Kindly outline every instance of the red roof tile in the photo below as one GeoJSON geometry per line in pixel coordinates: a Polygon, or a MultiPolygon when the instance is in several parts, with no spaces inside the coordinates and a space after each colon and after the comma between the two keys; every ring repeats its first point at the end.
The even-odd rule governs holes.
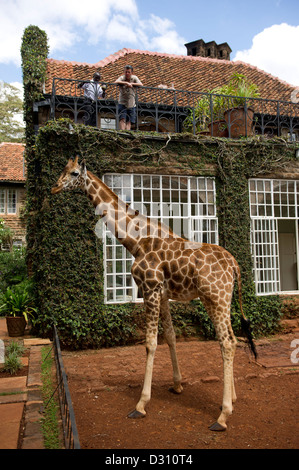
{"type": "Polygon", "coordinates": [[[21,143],[8,143],[4,142],[0,144],[0,181],[25,182],[26,178],[25,179],[24,171],[25,171],[23,154],[25,149],[25,145],[21,143]]]}
{"type": "Polygon", "coordinates": [[[291,100],[291,93],[295,87],[249,64],[238,61],[231,61],[191,56],[186,56],[130,49],[125,48],[113,54],[95,64],[63,61],[48,59],[47,70],[47,79],[45,85],[45,93],[51,93],[53,77],[84,80],[91,79],[94,71],[100,71],[104,82],[114,82],[123,72],[125,64],[131,64],[134,68],[134,72],[140,79],[145,86],[156,87],[161,84],[171,87],[172,82],[176,89],[198,92],[204,92],[227,83],[234,72],[245,74],[248,79],[258,85],[261,98],[287,101],[291,100]]]}

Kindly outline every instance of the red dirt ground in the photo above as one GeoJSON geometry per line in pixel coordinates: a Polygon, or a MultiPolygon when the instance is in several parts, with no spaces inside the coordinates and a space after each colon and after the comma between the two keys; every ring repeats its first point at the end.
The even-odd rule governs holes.
{"type": "Polygon", "coordinates": [[[127,418],[127,413],[134,409],[140,395],[145,366],[145,346],[141,345],[75,352],[62,352],[75,412],[81,447],[87,449],[257,449],[299,449],[299,364],[292,362],[291,357],[299,359],[299,332],[256,341],[260,366],[252,362],[247,345],[239,342],[234,363],[236,393],[238,398],[228,422],[227,432],[211,432],[208,428],[218,417],[222,400],[223,380],[220,349],[217,342],[192,340],[177,342],[178,357],[183,377],[184,391],[180,396],[169,393],[168,388],[172,383],[172,369],[167,344],[160,344],[156,351],[151,400],[147,407],[146,418],[135,420],[127,418]],[[291,343],[297,339],[297,344],[291,343]]]}

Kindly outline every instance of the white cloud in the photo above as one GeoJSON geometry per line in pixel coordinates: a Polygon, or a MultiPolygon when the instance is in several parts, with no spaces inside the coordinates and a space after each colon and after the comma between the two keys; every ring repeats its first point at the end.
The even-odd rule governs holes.
{"type": "Polygon", "coordinates": [[[150,28],[157,33],[165,34],[167,32],[175,26],[169,19],[165,18],[163,19],[151,13],[149,21],[148,19],[147,22],[149,28],[150,28]]]}
{"type": "Polygon", "coordinates": [[[21,61],[20,54],[21,39],[25,28],[31,24],[36,25],[45,30],[48,36],[51,56],[58,52],[64,52],[80,43],[95,45],[102,44],[106,42],[110,44],[117,43],[117,48],[125,47],[150,48],[165,52],[185,54],[184,41],[177,33],[174,24],[166,18],[162,19],[152,14],[148,19],[140,19],[136,0],[90,0],[84,3],[80,0],[53,0],[46,2],[39,0],[0,0],[1,21],[0,36],[0,63],[12,63],[19,66],[21,61]]]}
{"type": "Polygon", "coordinates": [[[185,39],[179,35],[175,29],[175,24],[167,18],[161,18],[151,14],[149,19],[147,20],[140,21],[138,27],[143,31],[144,35],[138,35],[139,41],[144,48],[153,50],[159,52],[164,52],[173,54],[186,55],[186,49],[184,45],[185,39]]]}
{"type": "Polygon", "coordinates": [[[126,42],[132,44],[137,44],[137,37],[132,25],[131,21],[129,22],[127,18],[123,15],[115,15],[111,20],[108,25],[106,31],[105,38],[109,41],[122,41],[125,37],[126,42]]]}
{"type": "Polygon", "coordinates": [[[18,89],[19,93],[20,100],[21,99],[23,99],[23,83],[19,82],[11,82],[10,85],[18,89]]]}
{"type": "Polygon", "coordinates": [[[253,38],[251,49],[241,51],[237,51],[236,55],[233,60],[240,60],[251,64],[295,86],[299,86],[299,51],[298,47],[299,39],[299,26],[292,26],[285,23],[278,25],[274,25],[265,29],[253,38]]]}
{"type": "Polygon", "coordinates": [[[166,52],[171,54],[186,55],[186,49],[184,46],[185,40],[179,36],[177,32],[173,30],[170,30],[159,36],[153,37],[151,42],[152,44],[151,48],[158,52],[166,52]]]}

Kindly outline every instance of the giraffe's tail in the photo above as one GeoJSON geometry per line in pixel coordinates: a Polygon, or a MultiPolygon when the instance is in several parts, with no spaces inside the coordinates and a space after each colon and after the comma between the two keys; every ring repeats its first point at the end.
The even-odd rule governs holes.
{"type": "Polygon", "coordinates": [[[234,269],[237,280],[239,297],[239,303],[242,316],[241,317],[241,324],[242,330],[246,337],[247,338],[250,349],[256,360],[257,358],[257,352],[256,347],[253,340],[250,322],[246,317],[244,314],[242,304],[242,290],[241,275],[239,265],[238,267],[237,262],[234,268],[234,269]]]}

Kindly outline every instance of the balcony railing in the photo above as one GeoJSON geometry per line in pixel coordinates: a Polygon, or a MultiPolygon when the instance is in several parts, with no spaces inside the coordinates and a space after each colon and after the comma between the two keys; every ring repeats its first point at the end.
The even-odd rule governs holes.
{"type": "MultiPolygon", "coordinates": [[[[248,137],[256,135],[284,137],[290,141],[299,141],[299,103],[255,98],[243,98],[232,96],[187,91],[168,88],[136,87],[136,102],[137,122],[133,129],[145,131],[152,131],[168,133],[177,132],[189,132],[193,134],[207,135],[234,138],[248,137]]],[[[93,101],[85,97],[83,89],[77,87],[82,81],[59,78],[54,78],[51,97],[51,118],[64,117],[69,117],[77,123],[88,123],[90,118],[94,115],[94,125],[100,128],[119,129],[119,116],[117,107],[119,91],[119,85],[112,83],[107,83],[106,94],[104,98],[93,101]]]]}

